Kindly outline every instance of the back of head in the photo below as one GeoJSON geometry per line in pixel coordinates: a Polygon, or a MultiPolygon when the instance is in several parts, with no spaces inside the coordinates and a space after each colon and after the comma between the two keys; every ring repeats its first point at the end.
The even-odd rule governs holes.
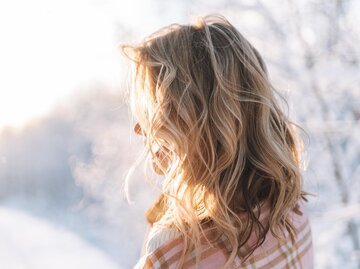
{"type": "Polygon", "coordinates": [[[264,62],[257,50],[249,43],[231,23],[221,16],[207,16],[190,25],[174,24],[164,28],[149,37],[139,45],[123,46],[123,51],[135,64],[134,83],[130,93],[132,109],[144,131],[147,141],[146,145],[157,166],[165,175],[163,190],[166,202],[158,221],[177,228],[185,235],[191,235],[191,239],[184,235],[186,249],[184,256],[200,243],[202,225],[206,223],[228,238],[233,248],[227,266],[234,258],[238,248],[245,244],[252,231],[256,230],[259,239],[253,250],[263,242],[266,231],[271,230],[275,235],[278,228],[283,228],[294,234],[291,222],[287,218],[287,214],[294,209],[298,200],[302,197],[298,139],[290,121],[281,110],[275,97],[276,93],[269,80],[264,62]],[[257,210],[264,201],[270,202],[271,212],[268,225],[264,227],[259,221],[257,210]],[[241,215],[247,217],[245,222],[241,215]]]}

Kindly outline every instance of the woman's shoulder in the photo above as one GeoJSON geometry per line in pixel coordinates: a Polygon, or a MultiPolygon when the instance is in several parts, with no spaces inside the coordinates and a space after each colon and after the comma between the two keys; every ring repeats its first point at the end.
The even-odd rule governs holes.
{"type": "Polygon", "coordinates": [[[149,231],[148,236],[145,242],[144,250],[145,250],[143,255],[134,268],[135,269],[146,269],[163,268],[168,262],[172,255],[172,252],[181,251],[182,240],[181,233],[177,229],[164,226],[158,223],[154,223],[149,231]]]}
{"type": "MultiPolygon", "coordinates": [[[[161,268],[175,269],[179,261],[181,254],[183,251],[183,238],[181,233],[175,229],[162,227],[155,227],[155,229],[151,230],[149,234],[149,238],[146,245],[146,252],[145,254],[134,269],[163,269],[161,268]]],[[[202,245],[202,248],[199,252],[201,257],[200,266],[199,268],[219,268],[226,263],[226,257],[222,251],[219,252],[219,248],[215,248],[209,245],[202,245]]],[[[195,251],[185,262],[181,268],[192,268],[196,264],[195,251]]]]}
{"type": "MultiPolygon", "coordinates": [[[[292,212],[290,217],[294,225],[298,232],[296,242],[292,244],[291,239],[279,240],[269,233],[261,247],[257,248],[245,263],[241,258],[241,254],[237,256],[234,263],[242,268],[282,268],[287,265],[294,265],[304,268],[312,268],[312,243],[311,232],[308,218],[303,203],[299,201],[298,213],[292,212]]],[[[137,269],[146,269],[175,268],[183,250],[183,239],[180,232],[173,228],[169,228],[165,226],[155,223],[149,233],[148,239],[145,246],[146,252],[142,259],[139,261],[137,269]]],[[[203,245],[199,251],[201,259],[199,268],[221,268],[226,262],[231,246],[225,237],[220,237],[215,246],[209,245],[203,245]]],[[[195,268],[196,261],[195,255],[191,255],[186,261],[183,268],[195,268]]],[[[260,218],[262,219],[269,215],[268,210],[264,210],[261,214],[260,218]]],[[[268,204],[264,204],[263,209],[268,209],[268,204]]]]}
{"type": "Polygon", "coordinates": [[[168,242],[169,242],[179,237],[181,234],[177,229],[164,226],[157,223],[155,223],[152,227],[149,232],[148,238],[145,244],[145,250],[147,254],[152,253],[168,242]]]}

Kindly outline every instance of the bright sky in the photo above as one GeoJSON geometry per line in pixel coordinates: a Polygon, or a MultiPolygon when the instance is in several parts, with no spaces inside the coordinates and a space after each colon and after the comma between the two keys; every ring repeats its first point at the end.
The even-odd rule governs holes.
{"type": "Polygon", "coordinates": [[[189,15],[186,4],[180,1],[175,5],[162,0],[160,5],[153,0],[41,0],[12,0],[0,2],[0,129],[7,125],[15,127],[20,127],[33,118],[41,116],[49,112],[54,105],[68,95],[87,88],[95,81],[101,81],[118,87],[121,81],[122,57],[116,49],[120,33],[116,27],[122,25],[127,32],[131,31],[136,37],[146,36],[160,27],[173,22],[181,22],[189,15]],[[158,16],[160,8],[160,13],[166,6],[166,12],[158,16]]]}
{"type": "Polygon", "coordinates": [[[163,24],[166,20],[178,21],[183,13],[181,3],[173,7],[171,12],[167,12],[164,16],[154,16],[157,6],[152,1],[136,0],[129,1],[113,0],[11,0],[13,1],[0,1],[0,129],[6,125],[20,127],[31,119],[45,114],[61,99],[79,90],[89,88],[94,81],[102,81],[114,86],[119,86],[122,57],[115,47],[119,41],[119,33],[115,30],[116,24],[126,25],[126,30],[136,32],[136,36],[144,36],[152,32],[163,24]]]}
{"type": "Polygon", "coordinates": [[[56,1],[52,0],[13,0],[0,2],[0,32],[1,36],[0,53],[0,128],[7,124],[16,127],[23,125],[30,119],[44,114],[50,110],[58,100],[96,80],[111,82],[116,79],[116,74],[119,70],[118,63],[118,55],[116,49],[114,25],[110,19],[93,4],[88,1],[79,0],[75,1],[69,0],[56,1]]]}

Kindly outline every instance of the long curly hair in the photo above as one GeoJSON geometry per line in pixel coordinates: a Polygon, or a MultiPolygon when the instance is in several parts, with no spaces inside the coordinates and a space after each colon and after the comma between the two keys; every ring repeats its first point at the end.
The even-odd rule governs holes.
{"type": "Polygon", "coordinates": [[[279,97],[283,99],[270,83],[265,63],[259,53],[230,22],[220,15],[211,15],[198,18],[196,23],[189,25],[172,24],[156,32],[139,44],[121,45],[122,52],[134,63],[133,83],[130,92],[130,105],[146,138],[146,148],[158,170],[164,174],[163,193],[156,209],[161,211],[153,220],[163,225],[176,228],[183,236],[184,247],[178,268],[182,266],[189,254],[197,250],[206,234],[204,227],[208,227],[227,238],[231,248],[225,268],[230,267],[241,247],[245,245],[254,231],[258,241],[250,247],[245,259],[265,240],[266,233],[270,231],[279,239],[286,230],[294,241],[296,230],[288,218],[288,212],[297,210],[297,202],[302,198],[306,200],[302,185],[300,152],[302,143],[295,129],[296,125],[289,120],[279,106],[279,97]],[[259,209],[266,200],[270,206],[270,214],[265,226],[259,219],[259,209]]]}

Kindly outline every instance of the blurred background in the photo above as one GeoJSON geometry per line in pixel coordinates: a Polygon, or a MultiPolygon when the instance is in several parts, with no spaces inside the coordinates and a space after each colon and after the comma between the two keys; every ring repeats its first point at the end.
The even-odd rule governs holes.
{"type": "Polygon", "coordinates": [[[0,2],[0,265],[1,269],[103,268],[132,268],[138,259],[146,227],[144,212],[156,195],[156,191],[152,184],[146,182],[142,165],[135,169],[130,186],[132,204],[127,202],[122,191],[124,177],[141,152],[143,143],[141,138],[132,133],[133,120],[126,102],[125,88],[128,83],[128,64],[117,50],[118,43],[138,41],[161,27],[175,22],[186,23],[193,22],[195,16],[218,12],[227,17],[262,54],[268,66],[273,84],[288,100],[290,117],[305,129],[306,169],[304,173],[305,189],[315,194],[307,205],[313,232],[316,268],[360,268],[360,37],[360,0],[185,0],[181,1],[149,0],[122,1],[118,0],[14,0],[0,2]]]}

